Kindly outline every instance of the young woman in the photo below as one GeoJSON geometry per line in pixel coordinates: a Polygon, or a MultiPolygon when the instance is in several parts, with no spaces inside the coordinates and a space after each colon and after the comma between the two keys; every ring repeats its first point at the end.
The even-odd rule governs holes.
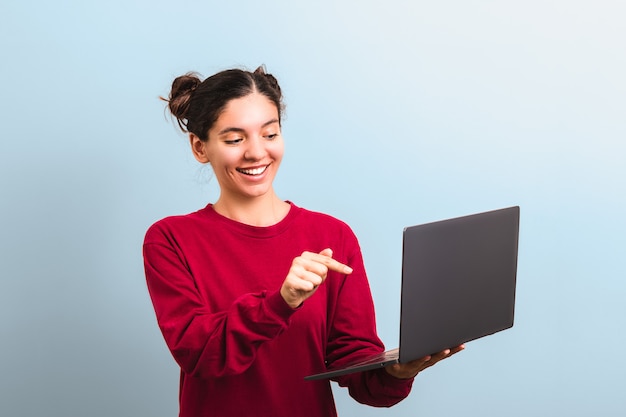
{"type": "MultiPolygon", "coordinates": [[[[329,380],[305,381],[304,377],[383,350],[383,345],[376,333],[373,304],[357,239],[346,224],[327,215],[308,211],[278,197],[272,186],[283,156],[283,139],[281,135],[282,94],[276,79],[261,67],[252,72],[235,69],[218,73],[202,81],[191,73],[174,79],[169,99],[169,108],[183,130],[188,133],[193,154],[200,163],[211,165],[221,190],[217,201],[194,213],[166,218],[154,224],[147,232],[144,245],[144,258],[148,288],[165,341],[181,369],[179,402],[181,417],[220,416],[336,416],[329,380]]],[[[405,364],[337,377],[335,381],[349,389],[350,395],[360,402],[375,406],[391,406],[409,395],[414,375],[458,351],[460,347],[405,364]]]]}

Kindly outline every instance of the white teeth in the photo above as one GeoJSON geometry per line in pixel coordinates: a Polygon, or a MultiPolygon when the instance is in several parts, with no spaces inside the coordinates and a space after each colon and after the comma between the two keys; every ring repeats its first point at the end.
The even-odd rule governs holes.
{"type": "Polygon", "coordinates": [[[247,175],[259,175],[263,173],[267,168],[267,166],[265,166],[263,167],[251,169],[237,169],[241,172],[247,175]]]}

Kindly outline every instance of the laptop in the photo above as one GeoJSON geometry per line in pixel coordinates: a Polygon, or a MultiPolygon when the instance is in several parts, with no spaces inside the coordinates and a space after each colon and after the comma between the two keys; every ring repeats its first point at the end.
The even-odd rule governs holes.
{"type": "Polygon", "coordinates": [[[513,327],[514,314],[520,209],[517,206],[404,228],[403,240],[400,333],[399,348],[376,355],[341,368],[305,377],[308,380],[323,379],[382,367],[397,363],[405,363],[513,327]]]}

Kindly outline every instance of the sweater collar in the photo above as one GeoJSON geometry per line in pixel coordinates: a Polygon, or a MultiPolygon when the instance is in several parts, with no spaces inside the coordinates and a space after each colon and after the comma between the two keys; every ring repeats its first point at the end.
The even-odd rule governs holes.
{"type": "Polygon", "coordinates": [[[284,218],[274,225],[261,227],[259,226],[254,226],[238,222],[222,215],[215,211],[212,203],[209,203],[202,211],[210,218],[221,223],[236,233],[240,233],[249,237],[264,238],[269,238],[280,234],[287,230],[294,220],[300,213],[302,209],[298,207],[290,201],[286,201],[290,204],[290,210],[284,218]]]}

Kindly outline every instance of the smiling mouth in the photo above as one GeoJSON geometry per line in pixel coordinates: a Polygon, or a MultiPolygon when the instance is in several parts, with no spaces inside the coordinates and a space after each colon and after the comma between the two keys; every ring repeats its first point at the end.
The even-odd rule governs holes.
{"type": "Polygon", "coordinates": [[[246,175],[253,176],[257,176],[262,174],[265,172],[269,165],[268,165],[261,167],[257,168],[247,169],[238,168],[236,169],[237,171],[246,175]]]}

